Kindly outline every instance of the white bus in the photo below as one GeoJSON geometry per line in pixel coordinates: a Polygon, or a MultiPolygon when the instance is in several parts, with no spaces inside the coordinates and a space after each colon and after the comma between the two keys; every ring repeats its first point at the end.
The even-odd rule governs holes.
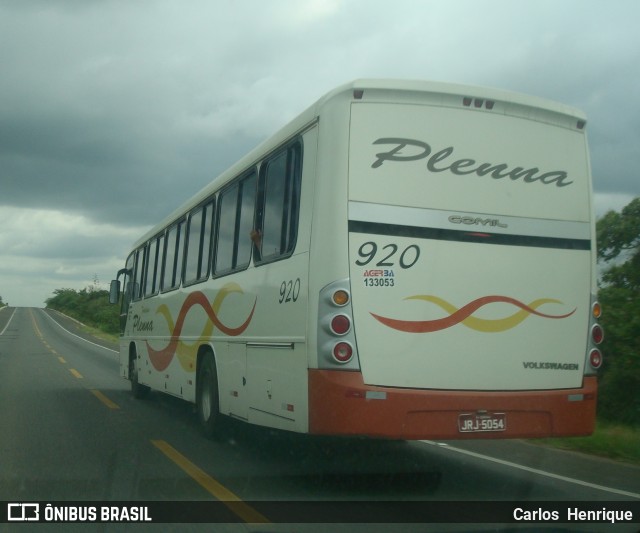
{"type": "Polygon", "coordinates": [[[223,415],[263,426],[314,434],[361,435],[402,439],[511,438],[590,434],[594,426],[602,329],[596,322],[601,310],[595,299],[595,250],[590,169],[583,113],[559,104],[508,92],[440,83],[360,80],[331,91],[137,241],[112,287],[111,299],[121,301],[120,368],[137,397],[152,389],[195,403],[204,434],[214,435],[223,415]]]}

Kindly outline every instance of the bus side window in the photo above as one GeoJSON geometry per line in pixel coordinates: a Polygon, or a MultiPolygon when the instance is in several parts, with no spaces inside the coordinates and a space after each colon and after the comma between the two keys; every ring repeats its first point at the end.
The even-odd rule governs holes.
{"type": "Polygon", "coordinates": [[[212,241],[215,206],[214,200],[205,206],[206,211],[203,223],[202,248],[199,265],[199,279],[206,279],[209,275],[211,264],[212,241]]]}
{"type": "Polygon", "coordinates": [[[245,269],[250,263],[252,244],[250,237],[254,222],[256,190],[256,174],[253,170],[250,174],[235,183],[220,194],[217,231],[214,274],[221,275],[236,270],[245,269]]]}
{"type": "Polygon", "coordinates": [[[165,239],[165,246],[163,266],[162,284],[161,288],[163,292],[174,289],[180,284],[182,269],[183,259],[182,255],[184,239],[180,237],[183,231],[184,219],[170,228],[167,232],[165,239]]]}
{"type": "Polygon", "coordinates": [[[207,279],[209,272],[210,251],[211,243],[211,231],[213,207],[213,202],[209,202],[192,212],[188,224],[187,248],[185,253],[184,284],[190,284],[207,279]]]}
{"type": "Polygon", "coordinates": [[[138,249],[135,253],[135,263],[133,279],[132,295],[132,299],[135,301],[140,299],[142,295],[141,291],[142,287],[142,282],[144,269],[144,265],[145,247],[138,249]]]}
{"type": "Polygon", "coordinates": [[[299,205],[300,183],[300,144],[296,143],[277,154],[266,162],[262,169],[260,180],[260,198],[257,223],[261,242],[256,243],[260,252],[259,262],[266,262],[273,261],[291,254],[296,242],[299,205]]]}
{"type": "Polygon", "coordinates": [[[134,289],[134,285],[132,277],[135,264],[135,251],[129,255],[125,266],[124,287],[122,304],[121,308],[121,312],[125,314],[127,313],[129,305],[132,299],[134,289]]]}
{"type": "Polygon", "coordinates": [[[193,283],[199,279],[199,269],[202,238],[202,230],[205,211],[204,206],[191,213],[189,218],[188,227],[187,247],[186,251],[185,262],[184,280],[185,284],[189,284],[193,283]]]}
{"type": "Polygon", "coordinates": [[[157,293],[157,265],[159,242],[159,238],[155,238],[150,241],[148,248],[145,272],[144,295],[146,297],[153,295],[157,293]]]}
{"type": "Polygon", "coordinates": [[[241,182],[241,197],[239,203],[239,213],[238,228],[236,238],[237,244],[236,259],[234,267],[238,269],[246,268],[249,264],[251,257],[252,242],[250,238],[251,232],[254,226],[254,219],[256,195],[256,174],[254,173],[241,182]]]}
{"type": "Polygon", "coordinates": [[[239,188],[238,184],[234,184],[233,186],[220,194],[218,221],[217,242],[216,250],[215,271],[216,274],[233,269],[234,242],[236,219],[237,201],[239,188]]]}
{"type": "Polygon", "coordinates": [[[119,316],[120,332],[124,334],[126,324],[129,306],[132,298],[132,292],[134,287],[132,279],[132,275],[135,262],[135,253],[131,253],[126,262],[123,283],[124,288],[119,316]]]}

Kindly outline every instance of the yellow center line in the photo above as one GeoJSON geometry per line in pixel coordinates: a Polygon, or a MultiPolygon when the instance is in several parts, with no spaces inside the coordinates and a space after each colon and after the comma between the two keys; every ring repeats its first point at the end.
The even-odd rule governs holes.
{"type": "MultiPolygon", "coordinates": [[[[58,355],[58,359],[62,364],[66,364],[66,360],[55,351],[43,337],[37,325],[35,317],[32,311],[30,311],[32,322],[37,335],[48,349],[51,352],[55,355],[58,355]]],[[[94,389],[89,390],[106,406],[111,409],[119,409],[118,405],[112,401],[99,391],[94,389]]],[[[71,368],[68,370],[76,379],[83,379],[82,374],[75,369],[71,368]]]]}
{"type": "Polygon", "coordinates": [[[190,461],[174,448],[165,441],[161,440],[152,440],[151,443],[161,451],[172,461],[217,499],[222,502],[235,514],[247,523],[271,523],[268,519],[243,501],[236,495],[190,461]]]}
{"type": "Polygon", "coordinates": [[[34,328],[37,334],[37,336],[41,338],[42,340],[42,335],[37,325],[35,317],[32,311],[30,309],[30,314],[34,328]]]}
{"type": "Polygon", "coordinates": [[[100,391],[95,389],[90,389],[90,393],[91,392],[105,405],[109,408],[112,409],[119,409],[118,405],[112,401],[100,391]]]}
{"type": "Polygon", "coordinates": [[[30,309],[30,314],[34,328],[38,337],[39,337],[41,341],[49,351],[53,353],[54,355],[58,355],[57,353],[51,346],[44,338],[42,334],[37,325],[36,319],[35,316],[31,310],[30,309]]]}

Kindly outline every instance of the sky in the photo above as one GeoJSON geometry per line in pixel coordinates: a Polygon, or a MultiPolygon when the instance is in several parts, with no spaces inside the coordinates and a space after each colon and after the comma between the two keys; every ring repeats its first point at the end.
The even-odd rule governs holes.
{"type": "Polygon", "coordinates": [[[597,215],[620,209],[640,193],[640,31],[640,1],[627,0],[143,0],[0,0],[0,297],[13,306],[41,306],[60,288],[106,287],[123,263],[134,241],[238,159],[334,87],[360,77],[432,80],[494,87],[559,101],[586,112],[597,215]]]}

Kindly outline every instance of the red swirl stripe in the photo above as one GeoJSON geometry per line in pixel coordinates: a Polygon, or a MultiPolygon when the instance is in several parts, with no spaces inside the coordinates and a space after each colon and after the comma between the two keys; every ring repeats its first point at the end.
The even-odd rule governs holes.
{"type": "Polygon", "coordinates": [[[182,331],[187,313],[194,305],[200,305],[207,314],[212,323],[223,333],[230,336],[238,336],[246,330],[250,323],[254,313],[257,301],[255,301],[252,309],[246,321],[236,328],[230,328],[223,324],[218,318],[206,297],[203,293],[198,291],[189,294],[185,300],[180,311],[169,343],[164,349],[158,350],[153,349],[147,341],[147,346],[149,357],[155,369],[161,371],[168,367],[175,353],[182,331]]]}
{"type": "Polygon", "coordinates": [[[378,321],[389,327],[400,331],[412,333],[420,333],[433,332],[445,329],[455,325],[461,322],[470,316],[481,307],[491,303],[509,303],[530,313],[544,318],[557,319],[566,318],[574,313],[575,309],[569,313],[562,315],[551,315],[540,312],[513,298],[504,296],[493,295],[482,297],[472,301],[448,316],[440,319],[424,321],[409,321],[393,319],[370,313],[378,321]]]}

